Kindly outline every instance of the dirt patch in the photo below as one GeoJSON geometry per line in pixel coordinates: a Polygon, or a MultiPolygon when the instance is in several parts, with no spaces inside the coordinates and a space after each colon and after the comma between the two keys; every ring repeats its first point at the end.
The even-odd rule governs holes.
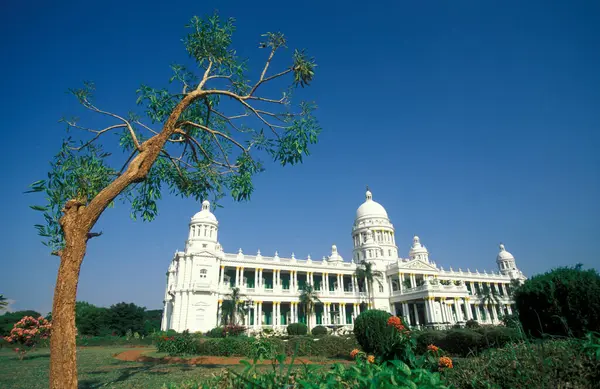
{"type": "MultiPolygon", "coordinates": [[[[115,355],[115,358],[123,361],[136,362],[148,362],[164,364],[178,364],[201,365],[238,365],[242,359],[248,360],[248,358],[236,357],[201,356],[189,358],[173,357],[165,357],[157,358],[143,355],[144,350],[128,350],[115,355]]],[[[317,364],[322,365],[336,363],[350,363],[346,360],[337,360],[313,361],[306,358],[296,358],[293,364],[317,364]]],[[[259,364],[272,364],[270,360],[258,362],[259,364]]],[[[285,361],[286,365],[292,362],[292,358],[288,357],[285,361]]]]}

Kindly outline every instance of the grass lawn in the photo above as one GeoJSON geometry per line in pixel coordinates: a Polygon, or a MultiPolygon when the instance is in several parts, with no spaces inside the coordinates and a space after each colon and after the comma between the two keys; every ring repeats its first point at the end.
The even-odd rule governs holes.
{"type": "MultiPolygon", "coordinates": [[[[134,349],[120,346],[107,346],[101,347],[78,348],[79,388],[84,389],[100,388],[159,389],[166,383],[174,383],[195,382],[203,378],[218,375],[225,369],[243,370],[243,366],[204,365],[172,364],[148,362],[127,362],[116,359],[113,355],[134,349]]],[[[26,356],[24,360],[20,361],[12,349],[2,348],[0,352],[0,389],[35,389],[48,387],[49,349],[41,349],[26,356]]],[[[134,350],[144,350],[144,355],[158,357],[166,356],[149,347],[142,349],[138,348],[134,350]]],[[[323,363],[329,365],[327,358],[311,357],[311,361],[323,363]]],[[[261,366],[260,370],[272,368],[266,365],[261,366]]]]}
{"type": "MultiPolygon", "coordinates": [[[[164,383],[178,383],[187,382],[220,373],[225,367],[221,366],[194,366],[179,364],[162,364],[120,361],[112,357],[113,355],[131,349],[122,347],[91,347],[78,349],[79,388],[113,388],[144,389],[161,388],[164,383]]],[[[41,349],[27,356],[24,360],[20,361],[11,349],[0,349],[0,389],[35,389],[48,387],[49,349],[41,349]]]]}

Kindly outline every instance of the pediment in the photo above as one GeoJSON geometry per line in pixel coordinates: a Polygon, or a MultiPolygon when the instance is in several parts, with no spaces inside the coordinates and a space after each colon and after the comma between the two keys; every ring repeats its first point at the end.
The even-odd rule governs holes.
{"type": "Polygon", "coordinates": [[[420,260],[412,260],[412,261],[405,263],[401,264],[398,268],[405,269],[425,270],[438,272],[439,270],[434,266],[430,264],[420,260]]]}
{"type": "Polygon", "coordinates": [[[190,251],[188,254],[195,256],[210,257],[214,258],[216,256],[214,252],[207,250],[199,250],[197,251],[190,251]]]}

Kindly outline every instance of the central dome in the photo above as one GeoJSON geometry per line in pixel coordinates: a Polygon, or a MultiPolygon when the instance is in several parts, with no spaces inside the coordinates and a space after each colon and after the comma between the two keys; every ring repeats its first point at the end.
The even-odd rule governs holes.
{"type": "Polygon", "coordinates": [[[216,217],[215,216],[210,210],[210,203],[207,199],[202,202],[202,210],[194,215],[192,218],[192,222],[198,222],[207,221],[216,223],[217,221],[216,217]]]}
{"type": "Polygon", "coordinates": [[[380,204],[372,200],[372,194],[368,189],[366,195],[366,200],[357,210],[356,215],[356,219],[367,217],[377,217],[388,218],[387,212],[384,207],[380,204]]]}

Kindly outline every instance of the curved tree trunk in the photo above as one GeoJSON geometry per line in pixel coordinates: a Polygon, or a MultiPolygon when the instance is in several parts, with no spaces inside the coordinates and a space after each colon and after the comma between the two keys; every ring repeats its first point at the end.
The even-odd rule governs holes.
{"type": "Polygon", "coordinates": [[[50,340],[50,389],[77,389],[78,385],[76,357],[76,340],[75,311],[76,295],[81,264],[86,252],[87,233],[75,228],[70,231],[65,230],[66,244],[60,255],[61,259],[55,289],[52,312],[52,334],[50,340]]]}

